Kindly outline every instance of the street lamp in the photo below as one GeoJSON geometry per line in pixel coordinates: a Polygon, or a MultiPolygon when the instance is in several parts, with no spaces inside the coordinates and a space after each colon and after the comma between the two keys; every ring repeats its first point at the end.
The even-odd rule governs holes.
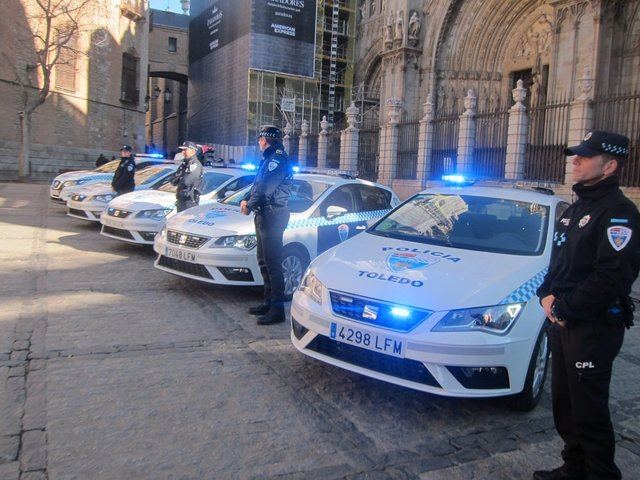
{"type": "Polygon", "coordinates": [[[154,100],[158,98],[162,92],[160,88],[156,84],[156,86],[153,91],[153,98],[154,100]]]}
{"type": "Polygon", "coordinates": [[[170,103],[172,98],[172,93],[171,91],[167,86],[164,91],[164,99],[165,103],[170,103]]]}
{"type": "Polygon", "coordinates": [[[150,96],[148,95],[147,94],[144,98],[144,107],[145,111],[148,111],[149,109],[150,96]]]}

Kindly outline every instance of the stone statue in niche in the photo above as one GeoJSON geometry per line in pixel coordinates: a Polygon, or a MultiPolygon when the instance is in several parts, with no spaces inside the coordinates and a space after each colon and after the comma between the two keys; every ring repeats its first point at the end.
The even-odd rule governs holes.
{"type": "Polygon", "coordinates": [[[394,14],[392,10],[390,10],[387,20],[385,31],[385,44],[387,48],[391,48],[393,41],[394,28],[393,23],[394,14]]]}
{"type": "Polygon", "coordinates": [[[403,33],[403,13],[400,9],[397,13],[397,15],[395,23],[395,34],[394,41],[397,45],[401,45],[403,41],[404,36],[403,33]]]}
{"type": "Polygon", "coordinates": [[[367,7],[366,0],[363,0],[363,2],[359,7],[361,15],[361,21],[363,21],[367,19],[367,7]]]}
{"type": "Polygon", "coordinates": [[[419,35],[421,27],[421,21],[416,11],[413,11],[409,23],[409,39],[413,38],[417,39],[419,35]]]}

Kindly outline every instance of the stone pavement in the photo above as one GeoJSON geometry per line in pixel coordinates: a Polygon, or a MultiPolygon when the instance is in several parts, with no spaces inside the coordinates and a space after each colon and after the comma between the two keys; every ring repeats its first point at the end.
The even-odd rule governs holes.
{"type": "MultiPolygon", "coordinates": [[[[46,185],[0,183],[0,401],[0,480],[71,479],[239,479],[262,478],[321,479],[500,479],[529,478],[533,469],[556,466],[561,446],[552,424],[548,386],[540,405],[531,413],[510,412],[498,401],[443,398],[389,385],[319,363],[298,353],[289,343],[287,326],[257,327],[245,308],[260,299],[259,290],[208,286],[174,277],[152,268],[153,251],[99,236],[97,227],[65,216],[63,208],[50,204],[46,185]]],[[[626,478],[640,478],[640,385],[638,381],[640,326],[629,331],[614,372],[611,407],[618,437],[617,460],[626,478]]]]}

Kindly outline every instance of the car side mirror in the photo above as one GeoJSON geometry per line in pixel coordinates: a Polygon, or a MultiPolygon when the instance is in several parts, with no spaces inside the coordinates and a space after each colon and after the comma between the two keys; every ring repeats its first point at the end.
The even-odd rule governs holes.
{"type": "Polygon", "coordinates": [[[332,205],[327,208],[326,213],[326,217],[330,219],[333,218],[346,214],[348,211],[346,208],[334,205],[332,205]]]}

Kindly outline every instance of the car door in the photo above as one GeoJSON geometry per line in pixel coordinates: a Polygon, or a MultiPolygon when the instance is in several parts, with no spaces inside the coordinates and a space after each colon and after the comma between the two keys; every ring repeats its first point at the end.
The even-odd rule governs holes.
{"type": "Polygon", "coordinates": [[[216,194],[216,198],[221,199],[226,197],[228,192],[236,192],[242,189],[247,186],[252,184],[255,178],[255,173],[250,175],[245,175],[237,178],[229,183],[219,190],[216,194]]]}
{"type": "Polygon", "coordinates": [[[347,184],[338,187],[323,200],[314,214],[322,219],[317,229],[317,251],[318,255],[332,247],[347,240],[366,229],[367,223],[360,213],[362,209],[360,198],[359,185],[355,184],[347,184]]]}

